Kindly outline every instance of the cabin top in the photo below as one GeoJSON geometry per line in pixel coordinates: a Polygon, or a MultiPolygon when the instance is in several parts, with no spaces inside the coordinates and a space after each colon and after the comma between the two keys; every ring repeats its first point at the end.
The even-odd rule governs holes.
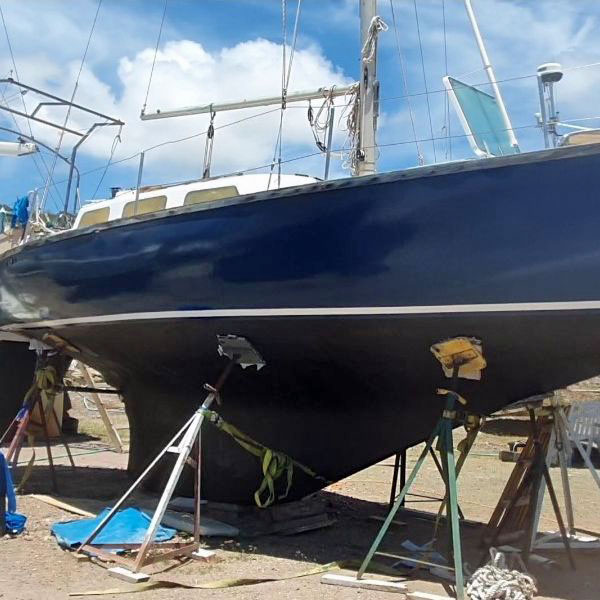
{"type": "MultiPolygon", "coordinates": [[[[74,223],[73,228],[75,229],[135,216],[188,205],[201,204],[232,197],[265,191],[269,188],[269,174],[248,174],[187,182],[179,184],[146,186],[140,188],[136,207],[136,189],[118,191],[114,198],[90,202],[81,206],[74,223]]],[[[311,176],[282,174],[279,187],[284,188],[311,184],[320,181],[311,176]]],[[[271,189],[277,189],[278,176],[274,174],[271,178],[271,189]]]]}

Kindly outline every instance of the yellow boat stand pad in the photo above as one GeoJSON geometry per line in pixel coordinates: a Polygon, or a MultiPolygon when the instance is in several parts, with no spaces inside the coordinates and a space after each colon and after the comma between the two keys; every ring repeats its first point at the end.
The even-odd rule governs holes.
{"type": "MultiPolygon", "coordinates": [[[[120,587],[101,590],[96,590],[81,592],[71,592],[68,596],[92,596],[135,593],[158,589],[171,589],[175,588],[188,589],[222,589],[295,579],[319,574],[339,569],[345,569],[357,571],[360,566],[360,561],[356,560],[338,561],[316,566],[305,571],[290,575],[278,577],[268,577],[225,579],[211,581],[203,583],[193,584],[159,579],[139,584],[134,584],[130,587],[120,587]]],[[[400,578],[398,571],[377,563],[370,563],[368,571],[374,573],[392,576],[396,578],[400,578]]]]}

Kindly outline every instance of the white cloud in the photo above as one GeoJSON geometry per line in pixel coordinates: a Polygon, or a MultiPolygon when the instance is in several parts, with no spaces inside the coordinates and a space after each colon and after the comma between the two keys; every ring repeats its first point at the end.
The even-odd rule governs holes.
{"type": "MultiPolygon", "coordinates": [[[[127,122],[115,158],[127,156],[149,146],[206,130],[208,119],[200,116],[147,122],[139,121],[154,53],[153,44],[160,20],[162,2],[147,3],[143,12],[136,3],[104,3],[78,91],[77,101],[127,122]]],[[[167,19],[150,92],[148,111],[281,93],[281,44],[258,38],[235,43],[185,39],[167,19]]],[[[598,61],[600,57],[600,39],[595,35],[600,17],[600,5],[595,1],[546,0],[543,5],[515,0],[474,0],[474,6],[498,79],[533,73],[539,64],[557,59],[566,67],[598,61]]],[[[7,1],[3,3],[22,79],[66,97],[70,95],[96,5],[96,0],[69,2],[50,0],[7,1]]],[[[317,6],[308,2],[303,9],[300,50],[295,55],[290,90],[349,83],[353,79],[333,64],[306,34],[328,42],[331,55],[342,61],[342,54],[358,55],[357,3],[352,0],[342,0],[317,6]]],[[[278,112],[217,131],[215,138],[213,172],[217,173],[265,164],[271,161],[279,122],[278,112]]],[[[446,26],[449,72],[456,75],[478,70],[465,78],[473,83],[485,81],[477,49],[461,0],[446,0],[446,26]]],[[[205,139],[199,138],[180,144],[167,146],[146,155],[146,182],[195,176],[201,171],[205,139]]],[[[445,69],[441,0],[418,0],[419,18],[429,90],[439,90],[445,69]]],[[[594,112],[595,97],[600,81],[600,68],[567,72],[556,93],[563,118],[586,116],[594,112]]],[[[394,1],[400,40],[408,70],[409,92],[423,92],[420,56],[412,2],[394,1]]],[[[538,105],[535,79],[501,83],[514,125],[533,124],[538,105]]],[[[284,158],[316,151],[304,110],[290,106],[285,114],[284,158]]],[[[412,133],[405,101],[382,102],[379,139],[383,144],[412,139],[412,133]]],[[[380,37],[380,76],[383,98],[403,93],[392,29],[380,37]]],[[[416,163],[414,144],[381,148],[382,168],[390,169],[416,163]]],[[[108,128],[94,134],[81,152],[101,164],[107,159],[115,131],[108,128]]],[[[429,119],[424,95],[413,98],[417,137],[429,138],[429,119]]],[[[430,96],[434,136],[443,136],[443,94],[430,96]]],[[[527,149],[541,146],[540,132],[532,129],[519,133],[527,149]]],[[[217,126],[267,109],[217,114],[217,126]]],[[[287,171],[322,169],[322,158],[288,165],[287,171]]],[[[57,133],[34,127],[44,140],[54,144],[57,133]]],[[[0,74],[11,69],[8,55],[0,52],[0,74]]],[[[389,2],[380,1],[381,12],[390,26],[389,2]]],[[[461,156],[471,156],[468,146],[455,142],[461,156]]],[[[422,144],[427,160],[433,160],[431,144],[422,144]]],[[[87,123],[74,113],[72,124],[81,128],[87,123]]],[[[438,160],[444,157],[444,142],[438,142],[438,160]]],[[[452,133],[463,132],[453,115],[452,133]]],[[[344,132],[336,131],[336,146],[342,142],[344,132]]],[[[356,60],[347,60],[348,70],[358,65],[356,60]]],[[[343,173],[335,161],[336,173],[343,173]]],[[[241,4],[246,11],[250,3],[241,4]]]]}
{"type": "MultiPolygon", "coordinates": [[[[264,39],[250,40],[210,52],[198,41],[176,39],[163,43],[157,54],[148,102],[148,112],[185,106],[265,96],[276,96],[281,93],[281,45],[264,39]]],[[[115,28],[110,28],[108,36],[98,27],[77,91],[76,102],[126,122],[114,159],[125,157],[166,141],[185,137],[207,130],[208,115],[142,122],[139,116],[145,97],[155,50],[130,40],[123,46],[113,38],[115,28]]],[[[233,171],[268,163],[272,160],[280,117],[277,111],[224,129],[217,129],[214,142],[213,173],[233,171]]],[[[40,40],[29,49],[20,48],[19,67],[21,79],[65,98],[70,97],[80,62],[76,52],[55,54],[48,51],[57,41],[56,27],[83,43],[72,22],[63,12],[62,16],[49,14],[57,26],[49,28],[52,34],[40,40]]],[[[204,150],[204,136],[151,151],[145,157],[145,180],[172,179],[197,176],[201,173],[204,150]]],[[[305,45],[295,52],[289,91],[319,88],[326,85],[345,85],[352,81],[330,62],[316,45],[305,45]]],[[[284,157],[317,151],[306,117],[306,109],[290,105],[284,116],[284,157]]],[[[107,159],[117,129],[110,127],[97,130],[81,149],[81,153],[102,161],[107,159]]],[[[215,127],[276,108],[276,106],[217,114],[215,127]]],[[[57,132],[47,127],[33,124],[34,134],[49,145],[56,144],[57,132]]],[[[84,129],[90,125],[90,120],[73,110],[68,124],[75,129],[84,129]]],[[[12,5],[12,21],[30,23],[27,7],[12,5]]],[[[62,122],[65,109],[53,107],[41,110],[40,116],[62,122]]],[[[30,25],[25,24],[15,29],[17,36],[30,35],[30,25]]],[[[34,106],[33,93],[26,96],[28,105],[34,106]]],[[[70,147],[74,138],[68,135],[63,145],[70,147]]],[[[117,19],[119,14],[111,14],[111,20],[117,19]]],[[[11,103],[16,108],[20,99],[11,103]]],[[[5,61],[0,68],[8,69],[5,61]]]]}
{"type": "MultiPolygon", "coordinates": [[[[153,112],[158,108],[163,111],[186,106],[265,96],[277,96],[280,92],[281,46],[263,39],[258,39],[241,43],[211,54],[199,43],[187,40],[167,42],[157,55],[148,104],[148,112],[153,112]]],[[[124,157],[144,148],[206,130],[208,123],[207,115],[143,122],[138,117],[144,100],[154,52],[146,48],[134,56],[121,59],[117,73],[124,92],[118,97],[100,80],[87,71],[79,100],[126,121],[118,154],[124,157]]],[[[214,139],[214,172],[242,169],[269,162],[272,158],[279,121],[278,111],[228,128],[217,130],[214,139]]],[[[330,84],[342,85],[351,82],[323,56],[315,46],[296,51],[290,89],[311,89],[330,84]]],[[[150,152],[146,158],[155,173],[200,173],[204,148],[204,137],[150,152]]],[[[284,148],[295,153],[309,151],[315,148],[306,117],[306,110],[294,108],[292,104],[285,113],[284,148]]],[[[107,130],[100,133],[87,144],[87,151],[100,158],[104,157],[113,133],[107,130]]],[[[214,121],[217,126],[276,108],[276,106],[228,113],[219,113],[214,121]]]]}
{"type": "MultiPolygon", "coordinates": [[[[488,52],[498,79],[503,80],[500,85],[514,126],[528,126],[516,132],[525,150],[539,149],[542,143],[541,132],[535,128],[534,113],[539,111],[536,77],[509,80],[524,75],[534,75],[539,64],[555,61],[561,62],[565,68],[565,76],[556,88],[559,111],[564,119],[598,114],[594,108],[600,83],[600,67],[570,71],[573,66],[597,62],[600,58],[600,39],[596,34],[600,17],[600,4],[594,0],[571,2],[564,0],[545,0],[542,4],[517,0],[473,0],[473,5],[488,52]]],[[[461,0],[445,0],[447,56],[449,73],[472,83],[485,83],[487,79],[481,65],[479,52],[461,0]]],[[[417,3],[429,91],[442,89],[442,78],[445,72],[444,37],[441,0],[423,0],[417,3]]],[[[411,93],[423,92],[424,88],[413,2],[394,1],[400,42],[408,68],[408,85],[411,93]]],[[[398,77],[399,72],[389,3],[380,4],[391,31],[380,38],[382,53],[390,58],[386,74],[398,77]]],[[[429,138],[428,114],[424,96],[413,98],[419,138],[429,138]]],[[[443,94],[433,93],[430,98],[434,135],[441,136],[444,121],[443,94]]],[[[451,123],[453,133],[463,133],[453,111],[451,123]]],[[[463,151],[453,156],[473,157],[467,145],[461,144],[463,151]]],[[[401,136],[408,139],[412,136],[407,127],[401,136]]],[[[430,144],[426,158],[433,160],[430,144]]],[[[392,110],[391,102],[385,104],[386,110],[392,110]]],[[[397,104],[403,113],[407,106],[397,104]]],[[[437,142],[441,149],[444,142],[437,142]]],[[[482,89],[491,90],[485,84],[482,89]]]]}

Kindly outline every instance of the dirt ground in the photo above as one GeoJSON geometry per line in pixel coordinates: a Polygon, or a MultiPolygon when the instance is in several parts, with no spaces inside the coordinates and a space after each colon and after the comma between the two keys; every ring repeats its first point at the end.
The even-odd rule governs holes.
{"type": "MultiPolygon", "coordinates": [[[[326,489],[317,494],[337,516],[336,524],[324,529],[288,536],[266,536],[234,540],[206,538],[205,547],[217,550],[218,560],[210,564],[194,562],[159,564],[152,571],[156,577],[190,584],[242,577],[280,577],[292,575],[332,561],[363,558],[381,523],[372,517],[386,515],[393,461],[388,459],[326,489]]],[[[37,447],[36,465],[23,495],[18,497],[18,510],[29,518],[26,533],[17,537],[0,539],[0,598],[9,600],[66,599],[70,594],[118,588],[135,591],[135,586],[114,579],[98,564],[76,561],[71,553],[60,549],[49,530],[53,523],[78,517],[39,501],[30,494],[51,494],[51,486],[43,447],[37,447]]],[[[77,467],[74,471],[67,466],[64,449],[59,445],[54,445],[61,495],[84,507],[87,499],[104,500],[107,506],[125,490],[129,481],[125,473],[126,455],[113,452],[107,442],[97,415],[85,407],[80,398],[75,398],[72,414],[80,419],[80,430],[86,434],[70,438],[77,467]]],[[[489,518],[513,466],[498,460],[498,450],[507,448],[507,442],[525,439],[527,431],[524,423],[507,419],[489,424],[478,439],[460,479],[459,499],[466,518],[483,523],[489,518]]],[[[140,592],[130,597],[151,600],[223,597],[245,599],[282,598],[296,599],[387,598],[387,593],[322,585],[319,574],[305,577],[235,588],[211,590],[185,589],[162,589],[140,592]]],[[[545,553],[559,563],[551,569],[531,568],[538,581],[539,597],[549,599],[596,600],[600,597],[598,567],[599,551],[577,551],[577,571],[570,570],[563,551],[545,553]]],[[[575,504],[575,520],[578,527],[600,531],[600,493],[587,469],[572,468],[569,473],[575,504]]],[[[423,544],[431,538],[433,523],[405,512],[397,517],[406,524],[392,527],[380,549],[397,554],[404,539],[423,544]]],[[[436,513],[439,503],[420,496],[441,497],[442,483],[434,465],[428,460],[415,483],[408,507],[436,513]]],[[[481,529],[471,525],[462,528],[465,560],[474,567],[482,554],[478,546],[481,529]]],[[[420,571],[408,577],[408,589],[445,594],[442,581],[420,571]]],[[[541,529],[556,530],[556,525],[549,502],[545,502],[541,529]]],[[[414,464],[420,448],[409,451],[409,468],[414,464]]],[[[553,477],[560,497],[561,490],[559,472],[553,468],[553,477]]],[[[122,423],[125,416],[115,410],[110,416],[122,423]]],[[[125,598],[129,595],[111,594],[99,597],[110,599],[125,598]]],[[[26,463],[30,451],[24,451],[21,460],[26,463]]],[[[457,430],[457,440],[464,434],[457,430]]],[[[439,538],[444,539],[443,527],[439,538]]]]}

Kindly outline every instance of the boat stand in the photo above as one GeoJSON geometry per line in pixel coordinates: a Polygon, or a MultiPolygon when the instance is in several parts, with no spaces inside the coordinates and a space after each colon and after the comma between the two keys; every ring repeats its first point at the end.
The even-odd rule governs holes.
{"type": "Polygon", "coordinates": [[[229,361],[214,386],[205,383],[205,389],[209,392],[201,405],[112,508],[77,550],[76,554],[86,554],[122,564],[129,568],[119,567],[108,570],[113,576],[132,582],[141,582],[149,579],[149,575],[140,571],[143,567],[149,564],[179,557],[183,555],[205,560],[215,553],[204,551],[200,548],[201,461],[201,432],[206,412],[215,400],[220,404],[220,392],[234,365],[238,364],[244,368],[253,365],[260,369],[265,363],[261,356],[244,337],[231,336],[218,336],[218,350],[220,355],[228,357],[229,361]],[[139,544],[93,544],[94,540],[156,465],[169,452],[177,455],[174,467],[158,503],[143,541],[139,544]],[[154,538],[186,464],[192,466],[195,471],[194,502],[194,538],[192,543],[155,543],[154,538]],[[125,548],[137,553],[135,559],[126,558],[106,551],[112,548],[125,548]],[[169,550],[152,555],[151,550],[169,550]],[[196,456],[195,460],[190,457],[194,448],[196,456]]]}
{"type": "Polygon", "coordinates": [[[547,487],[560,532],[562,543],[566,549],[571,567],[575,570],[575,564],[569,540],[547,464],[547,455],[553,424],[545,410],[538,408],[537,415],[533,404],[527,404],[530,424],[530,435],[486,529],[486,533],[492,532],[491,538],[484,533],[483,538],[486,548],[480,561],[480,566],[486,562],[488,555],[488,548],[495,546],[509,523],[515,527],[514,535],[524,540],[521,551],[524,564],[527,565],[531,554],[532,542],[536,535],[543,491],[543,481],[547,487]]]}
{"type": "MultiPolygon", "coordinates": [[[[565,411],[569,404],[554,396],[549,399],[549,406],[545,407],[553,422],[553,428],[548,450],[546,462],[549,468],[557,460],[560,468],[566,520],[567,536],[572,549],[600,549],[600,543],[599,534],[575,527],[573,503],[568,473],[570,441],[573,441],[587,468],[591,474],[600,491],[600,477],[591,461],[589,452],[586,452],[574,432],[565,411]]],[[[539,523],[546,485],[542,481],[533,521],[534,525],[532,533],[530,549],[549,550],[559,549],[564,546],[559,532],[546,533],[538,537],[539,523]]]]}
{"type": "Polygon", "coordinates": [[[14,434],[6,454],[6,460],[14,472],[17,466],[20,453],[26,436],[27,436],[32,447],[33,455],[22,476],[18,488],[22,487],[29,477],[35,458],[35,451],[33,447],[34,435],[32,431],[32,426],[37,427],[43,434],[51,476],[53,490],[58,494],[58,483],[51,449],[47,418],[51,417],[56,427],[59,438],[66,451],[71,467],[75,468],[75,464],[68,444],[63,434],[54,406],[54,395],[58,390],[57,374],[53,367],[47,365],[48,351],[44,350],[37,350],[36,366],[32,384],[26,394],[21,408],[0,439],[0,446],[13,431],[14,434]],[[36,408],[40,421],[38,422],[34,420],[36,408]]]}
{"type": "MultiPolygon", "coordinates": [[[[462,337],[444,341],[432,346],[432,352],[441,363],[445,373],[452,378],[452,390],[438,389],[437,393],[446,397],[443,412],[402,489],[362,563],[355,579],[360,580],[363,576],[375,554],[393,556],[388,553],[377,552],[379,547],[389,527],[402,504],[427,456],[433,448],[437,438],[437,448],[441,454],[442,464],[441,468],[446,490],[444,501],[449,513],[449,540],[450,552],[454,562],[454,569],[443,567],[454,574],[457,600],[464,600],[465,596],[457,494],[457,478],[464,461],[458,465],[455,461],[452,429],[458,416],[456,403],[466,404],[466,400],[457,393],[459,377],[479,380],[481,371],[486,365],[481,350],[480,341],[462,337]]],[[[439,569],[439,564],[408,558],[406,560],[439,569]]],[[[474,433],[468,437],[471,448],[477,428],[473,428],[474,433]]],[[[406,557],[393,555],[394,558],[402,559],[406,557]]]]}

